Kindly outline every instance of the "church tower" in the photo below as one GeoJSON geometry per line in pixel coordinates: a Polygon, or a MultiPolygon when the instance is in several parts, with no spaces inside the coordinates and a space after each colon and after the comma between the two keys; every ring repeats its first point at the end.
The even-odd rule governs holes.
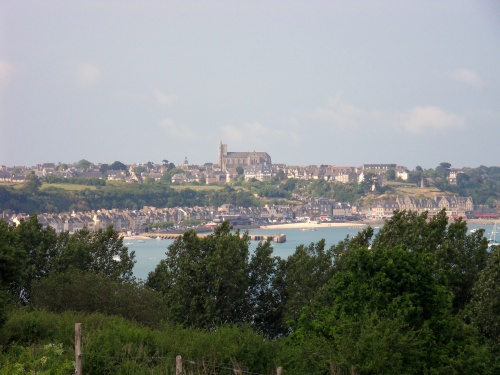
{"type": "Polygon", "coordinates": [[[221,171],[225,171],[226,167],[225,157],[227,156],[227,144],[222,144],[222,142],[220,139],[218,161],[221,171]]]}

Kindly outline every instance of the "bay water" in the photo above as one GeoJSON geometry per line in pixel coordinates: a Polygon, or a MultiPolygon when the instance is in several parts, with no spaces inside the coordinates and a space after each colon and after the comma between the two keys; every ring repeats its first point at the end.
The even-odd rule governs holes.
{"type": "MultiPolygon", "coordinates": [[[[273,254],[282,258],[286,258],[294,253],[297,246],[302,245],[308,245],[319,241],[324,238],[326,243],[326,249],[336,244],[344,239],[348,236],[352,237],[367,226],[347,226],[343,227],[327,227],[311,229],[255,229],[249,230],[249,234],[259,234],[272,236],[279,234],[286,234],[286,243],[273,243],[273,254]]],[[[135,257],[136,263],[133,270],[134,276],[138,279],[146,280],[149,273],[153,271],[161,260],[165,259],[168,246],[172,244],[175,240],[167,240],[147,239],[142,242],[125,236],[124,241],[130,251],[135,251],[135,257]]],[[[484,237],[489,238],[493,228],[493,222],[486,224],[472,224],[468,225],[468,231],[481,228],[485,229],[484,237]]],[[[250,250],[253,251],[257,247],[258,241],[250,241],[250,250]]],[[[372,226],[376,234],[379,229],[377,225],[372,226]]]]}

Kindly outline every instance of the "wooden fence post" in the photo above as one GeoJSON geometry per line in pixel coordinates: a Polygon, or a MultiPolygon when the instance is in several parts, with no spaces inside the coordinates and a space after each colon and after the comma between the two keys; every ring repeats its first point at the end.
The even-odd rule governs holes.
{"type": "Polygon", "coordinates": [[[182,375],[182,358],[179,354],[176,358],[176,375],[182,375]]]}
{"type": "Polygon", "coordinates": [[[82,375],[82,352],[81,333],[81,323],[75,323],[75,375],[82,375]]]}
{"type": "Polygon", "coordinates": [[[282,373],[282,368],[280,365],[278,368],[277,366],[276,373],[277,375],[281,375],[282,373]]]}

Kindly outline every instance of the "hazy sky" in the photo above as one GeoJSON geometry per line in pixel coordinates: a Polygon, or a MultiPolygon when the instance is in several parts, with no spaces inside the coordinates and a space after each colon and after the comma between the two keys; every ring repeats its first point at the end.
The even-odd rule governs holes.
{"type": "Polygon", "coordinates": [[[368,163],[395,163],[399,165],[433,167],[446,160],[455,167],[500,165],[500,2],[476,0],[424,1],[377,0],[355,1],[185,1],[69,0],[59,1],[0,0],[0,165],[31,165],[47,162],[74,162],[84,158],[94,163],[119,161],[130,163],[168,160],[178,164],[187,157],[190,163],[217,162],[218,141],[228,144],[228,151],[267,151],[275,163],[353,165],[368,163]]]}

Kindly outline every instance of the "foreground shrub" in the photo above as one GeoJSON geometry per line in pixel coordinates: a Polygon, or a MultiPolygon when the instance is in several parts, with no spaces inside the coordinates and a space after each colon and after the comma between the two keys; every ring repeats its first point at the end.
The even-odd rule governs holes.
{"type": "Polygon", "coordinates": [[[120,317],[70,312],[58,314],[42,310],[23,308],[12,312],[0,333],[0,344],[7,345],[0,363],[9,363],[9,369],[24,358],[22,353],[12,348],[35,347],[50,343],[62,343],[61,348],[68,353],[73,352],[74,326],[76,322],[82,323],[82,333],[84,372],[96,375],[122,373],[146,374],[175,372],[175,356],[181,355],[185,361],[185,368],[194,373],[215,374],[222,369],[231,369],[234,365],[251,372],[264,374],[271,373],[276,366],[274,362],[277,345],[276,341],[267,340],[248,326],[225,326],[213,331],[198,330],[193,328],[188,329],[167,323],[155,328],[147,327],[120,317]]]}
{"type": "Polygon", "coordinates": [[[165,316],[165,304],[162,296],[140,283],[132,282],[115,281],[101,274],[72,270],[71,272],[59,273],[54,273],[34,283],[32,290],[32,302],[33,306],[58,313],[68,310],[92,313],[96,312],[111,315],[117,315],[150,326],[158,324],[165,316]]]}

